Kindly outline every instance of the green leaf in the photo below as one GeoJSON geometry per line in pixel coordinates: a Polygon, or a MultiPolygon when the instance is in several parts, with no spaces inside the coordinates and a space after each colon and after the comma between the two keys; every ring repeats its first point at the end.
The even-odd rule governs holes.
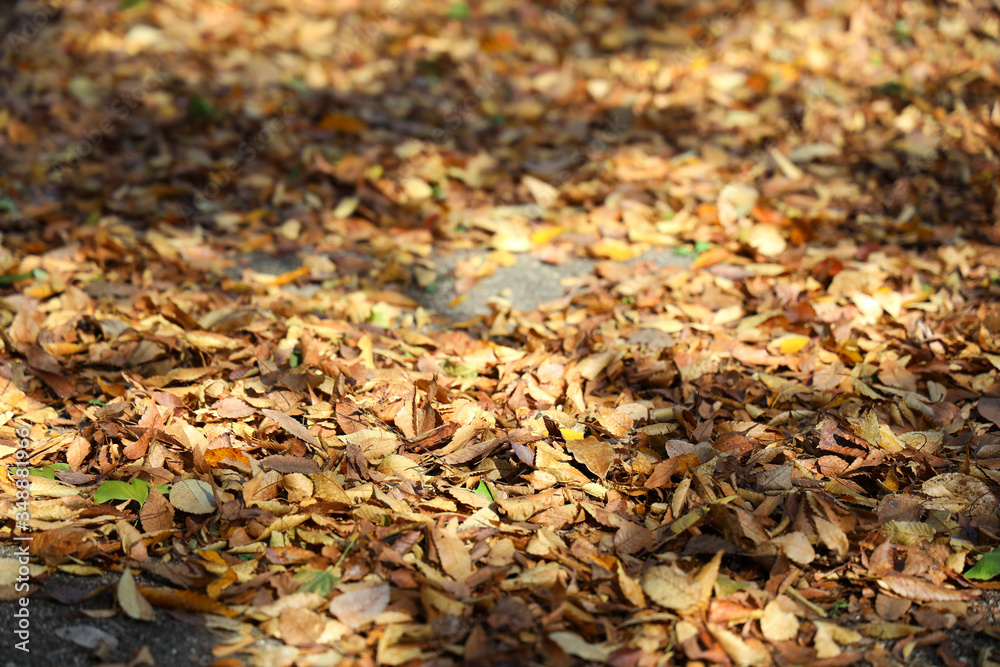
{"type": "Polygon", "coordinates": [[[40,467],[31,467],[29,470],[31,475],[55,480],[55,471],[59,471],[70,470],[70,466],[65,463],[55,463],[40,467]]]}
{"type": "Polygon", "coordinates": [[[131,483],[133,490],[133,498],[138,501],[141,507],[148,497],[150,488],[150,483],[139,479],[133,479],[131,483]]]}
{"type": "Polygon", "coordinates": [[[444,359],[441,364],[442,369],[449,375],[453,377],[472,379],[478,377],[477,371],[470,365],[463,363],[457,363],[447,359],[444,359]]]}
{"type": "Polygon", "coordinates": [[[468,4],[457,2],[451,5],[447,14],[448,18],[462,20],[468,19],[470,14],[468,4]]]}
{"type": "Polygon", "coordinates": [[[296,592],[312,593],[316,593],[323,596],[328,596],[339,582],[340,578],[334,575],[329,569],[321,570],[316,570],[309,568],[303,568],[294,577],[303,582],[296,592]]]}
{"type": "Polygon", "coordinates": [[[372,308],[367,319],[368,323],[373,324],[382,328],[389,328],[391,324],[389,316],[377,305],[372,308]]]}
{"type": "Polygon", "coordinates": [[[20,215],[20,210],[12,199],[8,196],[0,196],[0,212],[7,212],[16,215],[20,215]]]}
{"type": "Polygon", "coordinates": [[[8,286],[15,282],[28,279],[32,277],[32,272],[27,273],[13,274],[0,276],[0,285],[8,286]]]}
{"type": "Polygon", "coordinates": [[[218,111],[210,101],[200,95],[196,95],[189,100],[186,115],[187,120],[192,121],[208,121],[215,120],[218,115],[218,111]]]}
{"type": "Polygon", "coordinates": [[[483,496],[490,500],[490,502],[494,502],[495,499],[491,491],[485,481],[480,481],[478,485],[474,490],[474,492],[483,496]]]}
{"type": "Polygon", "coordinates": [[[984,555],[983,555],[978,562],[967,571],[964,576],[968,579],[977,580],[988,580],[993,578],[1000,574],[1000,549],[984,555]]]}
{"type": "Polygon", "coordinates": [[[93,498],[94,502],[99,504],[114,501],[137,501],[141,507],[149,495],[150,483],[136,478],[128,482],[114,480],[104,481],[98,488],[93,498]]]}
{"type": "Polygon", "coordinates": [[[134,500],[133,492],[133,488],[130,483],[116,480],[110,480],[101,483],[94,495],[94,502],[100,504],[115,500],[134,500]]]}

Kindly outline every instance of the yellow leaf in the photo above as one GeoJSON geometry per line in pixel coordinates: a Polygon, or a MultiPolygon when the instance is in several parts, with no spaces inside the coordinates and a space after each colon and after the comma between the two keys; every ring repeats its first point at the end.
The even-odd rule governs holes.
{"type": "Polygon", "coordinates": [[[637,581],[626,573],[622,564],[619,560],[617,563],[617,574],[618,582],[623,594],[632,605],[638,608],[644,608],[646,605],[646,600],[641,587],[637,581]]]}
{"type": "Polygon", "coordinates": [[[566,227],[556,226],[548,226],[531,233],[531,240],[534,245],[542,246],[548,243],[566,231],[566,227]]]}
{"type": "Polygon", "coordinates": [[[623,262],[630,260],[637,256],[641,251],[641,247],[616,239],[603,239],[591,245],[590,250],[593,255],[599,258],[605,258],[623,262]]]}
{"type": "Polygon", "coordinates": [[[802,350],[809,342],[811,338],[801,335],[790,335],[779,338],[777,341],[779,348],[781,354],[795,354],[802,350]]]}
{"type": "Polygon", "coordinates": [[[371,338],[368,334],[364,334],[358,342],[358,347],[361,353],[361,359],[363,367],[370,369],[374,369],[375,367],[373,355],[373,344],[371,338]]]}

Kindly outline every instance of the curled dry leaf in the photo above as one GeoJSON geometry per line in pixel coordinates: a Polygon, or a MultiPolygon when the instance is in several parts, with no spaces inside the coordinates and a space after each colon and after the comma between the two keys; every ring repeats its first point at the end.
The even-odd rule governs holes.
{"type": "Polygon", "coordinates": [[[130,569],[126,567],[116,588],[116,597],[121,608],[128,616],[134,619],[149,622],[155,620],[155,614],[151,605],[138,590],[135,579],[130,569]]]}
{"type": "Polygon", "coordinates": [[[62,639],[88,650],[98,652],[105,651],[109,653],[117,649],[119,642],[116,637],[95,627],[86,625],[63,626],[55,629],[53,634],[62,639]]]}
{"type": "Polygon", "coordinates": [[[982,591],[975,589],[966,589],[962,590],[949,588],[920,579],[914,576],[899,574],[887,574],[882,576],[881,580],[889,590],[906,599],[921,602],[966,601],[974,599],[980,596],[982,591]]]}
{"type": "Polygon", "coordinates": [[[139,591],[149,602],[158,607],[172,609],[182,609],[197,613],[206,613],[229,618],[236,617],[240,613],[204,594],[193,591],[162,587],[139,586],[139,591]]]}
{"type": "Polygon", "coordinates": [[[814,521],[818,535],[825,546],[839,558],[843,558],[847,555],[850,545],[848,537],[840,527],[824,518],[817,516],[814,521]]]}
{"type": "Polygon", "coordinates": [[[144,561],[148,559],[148,555],[147,550],[140,533],[136,528],[129,523],[123,520],[119,520],[115,524],[121,542],[124,553],[130,558],[137,561],[144,561]]]}

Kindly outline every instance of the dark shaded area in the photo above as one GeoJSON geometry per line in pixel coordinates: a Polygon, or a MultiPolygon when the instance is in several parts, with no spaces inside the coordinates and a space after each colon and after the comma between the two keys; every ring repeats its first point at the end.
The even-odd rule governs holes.
{"type": "MultiPolygon", "coordinates": [[[[198,69],[173,67],[174,54],[132,56],[113,50],[87,54],[81,73],[131,67],[138,82],[155,71],[156,92],[168,94],[182,113],[166,119],[141,104],[102,134],[92,152],[66,159],[87,136],[55,116],[44,98],[32,97],[31,72],[19,70],[20,52],[7,46],[2,65],[10,75],[1,94],[14,119],[41,127],[65,126],[65,138],[54,137],[47,179],[7,149],[0,158],[0,168],[23,185],[10,193],[22,207],[49,202],[75,202],[64,223],[49,219],[42,241],[49,246],[89,215],[118,215],[141,229],[163,224],[211,224],[213,207],[198,206],[213,189],[211,171],[230,205],[238,201],[243,213],[260,210],[273,221],[317,215],[311,204],[274,201],[273,189],[253,185],[251,176],[266,164],[277,167],[288,181],[311,192],[328,208],[349,195],[361,198],[357,215],[378,225],[428,226],[441,238],[456,237],[455,222],[442,220],[436,205],[401,206],[359,169],[338,161],[356,154],[382,166],[391,184],[413,167],[395,151],[412,139],[449,144],[444,154],[457,165],[485,152],[496,162],[497,183],[484,182],[481,189],[495,206],[531,201],[523,187],[509,187],[526,173],[559,184],[593,179],[596,159],[642,145],[669,159],[711,144],[731,154],[733,168],[755,167],[764,148],[799,144],[810,100],[851,114],[854,104],[833,91],[853,88],[851,79],[812,75],[780,88],[741,95],[741,103],[750,109],[770,96],[784,101],[752,129],[715,127],[700,108],[682,100],[683,79],[662,89],[676,98],[664,109],[626,99],[576,104],[576,83],[568,79],[567,63],[652,58],[666,64],[725,56],[731,33],[741,31],[749,3],[681,3],[648,1],[632,4],[512,3],[508,9],[482,18],[472,5],[470,22],[345,8],[332,57],[315,58],[311,43],[290,43],[282,57],[312,59],[327,69],[347,71],[364,66],[368,44],[383,45],[399,34],[414,34],[400,46],[392,65],[373,75],[383,82],[379,96],[337,87],[316,88],[291,77],[278,87],[249,70],[242,72],[249,85],[232,82],[239,65],[223,64],[227,53],[206,51],[198,69]],[[530,120],[500,117],[485,107],[508,102],[515,84],[505,72],[515,58],[511,40],[535,57],[534,74],[545,82],[536,86],[530,120]],[[96,166],[117,163],[121,169],[99,174],[103,193],[156,182],[155,192],[107,201],[93,187],[96,166]],[[465,61],[430,49],[434,39],[470,39],[481,42],[465,61]],[[632,111],[627,127],[619,123],[601,151],[590,150],[621,106],[632,111]],[[361,120],[369,127],[363,134],[322,123],[332,112],[361,120]],[[248,113],[246,99],[271,100],[272,109],[248,113]],[[276,126],[282,140],[253,144],[276,126]],[[211,161],[192,171],[191,151],[211,161]],[[316,166],[317,153],[333,168],[331,174],[316,166]],[[239,165],[234,174],[218,168],[230,159],[239,165]],[[485,34],[467,34],[466,26],[484,26],[485,34]],[[417,27],[402,31],[397,25],[413,18],[417,27]],[[580,34],[604,37],[580,40],[580,34]]],[[[843,155],[830,163],[853,173],[860,197],[834,196],[828,218],[814,221],[817,243],[887,235],[907,244],[936,243],[954,235],[997,242],[994,226],[996,157],[968,152],[962,142],[947,140],[933,152],[915,157],[900,140],[889,146],[869,145],[864,129],[846,134],[843,155]],[[891,222],[914,200],[919,200],[918,221],[891,222]]],[[[928,98],[945,111],[979,107],[998,93],[996,85],[981,79],[953,94],[948,80],[926,81],[919,92],[896,80],[863,91],[857,101],[888,106],[897,112],[928,98]]],[[[594,207],[614,192],[625,192],[641,201],[678,203],[660,183],[606,183],[602,191],[563,195],[566,204],[594,207]]],[[[94,90],[97,107],[121,110],[122,90],[94,90]]],[[[31,15],[18,3],[6,21],[8,32],[22,30],[31,15]]],[[[56,24],[75,19],[60,10],[23,49],[34,48],[56,24]]],[[[106,2],[98,12],[120,12],[120,21],[150,23],[141,10],[115,10],[106,2]]],[[[253,35],[233,34],[229,48],[251,48],[253,35]]],[[[30,227],[8,239],[11,244],[37,238],[30,227]]],[[[754,180],[772,176],[778,168],[770,161],[754,180]]],[[[886,27],[898,19],[891,8],[883,8],[886,27]]],[[[7,217],[2,224],[9,230],[27,226],[7,217]]],[[[209,2],[207,11],[229,11],[228,5],[209,2]]]]}
{"type": "MultiPolygon", "coordinates": [[[[226,636],[212,633],[207,628],[178,620],[162,609],[156,610],[156,621],[149,623],[134,621],[121,612],[105,617],[99,613],[116,608],[112,592],[118,578],[108,572],[100,577],[78,577],[56,572],[40,581],[39,590],[30,596],[30,635],[27,654],[14,648],[17,619],[13,615],[18,603],[0,602],[0,663],[5,667],[81,667],[104,663],[127,664],[135,658],[141,647],[146,647],[157,665],[185,667],[204,666],[214,661],[210,650],[226,636]],[[110,649],[89,650],[64,638],[59,635],[83,637],[82,627],[95,628],[115,638],[117,645],[110,649]],[[51,599],[50,595],[64,597],[74,594],[89,594],[100,587],[108,590],[81,602],[62,604],[51,599]],[[93,612],[97,617],[89,617],[86,612],[93,612]]],[[[190,615],[190,621],[204,623],[196,615],[190,615]]]]}

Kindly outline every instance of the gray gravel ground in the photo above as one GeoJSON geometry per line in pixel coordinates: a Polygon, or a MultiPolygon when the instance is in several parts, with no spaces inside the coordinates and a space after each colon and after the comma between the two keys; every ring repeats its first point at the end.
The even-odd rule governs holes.
{"type": "Polygon", "coordinates": [[[74,604],[61,604],[46,597],[45,591],[60,587],[92,590],[117,584],[117,575],[106,573],[99,577],[79,577],[57,573],[39,582],[40,590],[29,597],[29,654],[14,648],[20,640],[14,633],[18,619],[13,616],[19,606],[17,602],[0,602],[0,667],[80,667],[111,663],[128,664],[143,645],[147,647],[156,664],[162,667],[204,666],[213,662],[210,651],[221,639],[202,627],[197,627],[176,619],[160,608],[155,610],[156,620],[149,623],[135,621],[120,612],[109,618],[90,618],[84,611],[113,609],[115,604],[111,588],[91,599],[74,604]],[[117,646],[102,660],[91,651],[63,638],[58,634],[82,632],[78,626],[91,626],[117,639],[117,646]]]}
{"type": "MultiPolygon", "coordinates": [[[[490,313],[489,300],[503,293],[515,310],[526,312],[538,308],[541,304],[560,299],[578,290],[570,284],[584,277],[591,275],[599,261],[580,257],[559,265],[547,264],[531,254],[519,254],[513,267],[500,266],[493,275],[480,279],[471,290],[465,292],[466,299],[454,307],[450,305],[457,295],[452,273],[457,262],[483,251],[466,251],[449,255],[440,255],[433,258],[438,268],[438,279],[433,290],[425,290],[413,285],[407,287],[406,294],[421,303],[426,309],[444,316],[455,322],[490,313]]],[[[692,260],[666,250],[648,252],[624,264],[628,267],[650,262],[656,267],[675,266],[689,266],[692,260]]]]}

